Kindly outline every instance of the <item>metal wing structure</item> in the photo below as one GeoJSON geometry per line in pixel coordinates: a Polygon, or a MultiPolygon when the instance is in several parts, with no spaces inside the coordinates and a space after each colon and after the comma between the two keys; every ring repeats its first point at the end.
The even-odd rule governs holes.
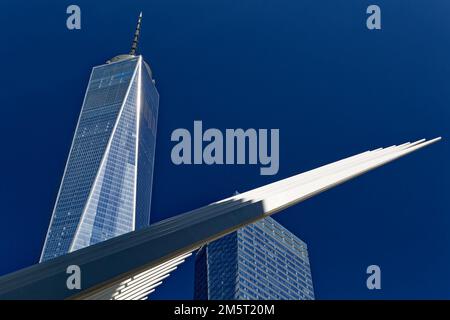
{"type": "Polygon", "coordinates": [[[428,141],[424,140],[368,151],[252,190],[159,222],[147,228],[126,234],[13,273],[0,278],[0,299],[144,299],[181,263],[195,250],[207,243],[263,218],[271,215],[369,171],[440,140],[438,138],[428,141]],[[74,265],[80,267],[81,289],[69,289],[67,285],[68,267],[74,265]]]}

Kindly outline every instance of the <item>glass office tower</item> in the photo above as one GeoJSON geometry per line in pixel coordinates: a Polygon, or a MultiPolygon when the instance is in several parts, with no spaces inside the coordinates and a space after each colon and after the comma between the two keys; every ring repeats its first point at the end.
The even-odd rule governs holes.
{"type": "Polygon", "coordinates": [[[314,294],[307,248],[306,244],[273,219],[268,217],[219,239],[201,248],[197,254],[195,264],[195,278],[194,299],[201,300],[309,300],[314,299],[314,294]]]}
{"type": "Polygon", "coordinates": [[[115,57],[105,64],[93,68],[77,125],[40,260],[44,261],[149,225],[159,98],[149,66],[141,56],[136,56],[133,49],[132,53],[115,57]]]}

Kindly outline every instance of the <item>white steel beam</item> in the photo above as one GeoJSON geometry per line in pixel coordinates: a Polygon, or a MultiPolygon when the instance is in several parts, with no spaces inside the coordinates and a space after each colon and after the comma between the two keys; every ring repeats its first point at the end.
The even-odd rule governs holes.
{"type": "Polygon", "coordinates": [[[154,290],[170,272],[194,250],[211,241],[215,240],[244,226],[259,220],[369,171],[440,140],[438,138],[428,141],[422,140],[381,149],[381,148],[359,154],[231,197],[154,224],[147,228],[129,233],[16,272],[0,278],[0,299],[142,299],[154,290]],[[76,293],[66,288],[66,267],[73,264],[79,265],[82,271],[84,287],[76,293]]]}

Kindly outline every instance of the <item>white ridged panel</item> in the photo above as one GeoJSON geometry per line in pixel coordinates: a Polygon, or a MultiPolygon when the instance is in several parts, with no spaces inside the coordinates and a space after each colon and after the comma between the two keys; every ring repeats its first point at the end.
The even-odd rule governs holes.
{"type": "MultiPolygon", "coordinates": [[[[440,138],[427,141],[423,139],[412,143],[407,142],[401,145],[367,151],[303,173],[267,185],[214,203],[191,212],[183,217],[179,216],[168,219],[161,223],[160,233],[169,231],[189,223],[193,223],[198,219],[209,218],[251,205],[258,202],[262,202],[261,218],[279,211],[371,170],[401,157],[440,140],[440,138]]],[[[156,286],[161,284],[162,280],[191,254],[187,253],[178,256],[147,270],[141,272],[117,285],[107,287],[102,292],[89,296],[88,298],[138,299],[142,299],[152,292],[156,286]]],[[[191,251],[197,248],[198,244],[193,245],[188,249],[191,251]]]]}

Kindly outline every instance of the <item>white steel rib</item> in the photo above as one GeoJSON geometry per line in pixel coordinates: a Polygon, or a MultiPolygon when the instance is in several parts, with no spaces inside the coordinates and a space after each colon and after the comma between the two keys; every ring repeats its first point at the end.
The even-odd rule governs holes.
{"type": "MultiPolygon", "coordinates": [[[[362,153],[303,173],[280,181],[275,182],[270,184],[217,202],[218,203],[241,200],[245,202],[249,201],[253,202],[260,199],[264,201],[266,215],[270,215],[271,211],[279,209],[281,207],[286,207],[323,191],[333,186],[400,157],[441,139],[437,138],[426,142],[424,138],[412,143],[408,142],[398,146],[393,146],[386,148],[380,148],[362,153]]],[[[135,292],[149,287],[155,283],[155,281],[148,282],[145,278],[133,286],[128,288],[126,292],[135,292]]],[[[112,295],[111,299],[119,299],[125,295],[121,293],[119,296],[117,292],[112,295]]],[[[133,279],[139,278],[156,268],[151,269],[135,276],[133,279]]],[[[182,254],[183,260],[177,264],[182,263],[187,256],[182,254]]],[[[116,290],[124,290],[123,285],[116,290]]],[[[136,296],[135,299],[142,299],[142,296],[136,296]]],[[[103,295],[102,298],[109,298],[111,297],[103,295]]],[[[170,269],[166,272],[171,272],[175,270],[170,269]]],[[[137,281],[129,279],[132,283],[137,281]]],[[[126,297],[133,296],[129,293],[126,297]]]]}
{"type": "Polygon", "coordinates": [[[118,284],[91,296],[86,299],[91,300],[123,300],[132,296],[134,300],[140,300],[146,298],[151,293],[155,291],[154,288],[162,283],[162,280],[168,277],[170,273],[176,270],[178,265],[184,262],[192,253],[182,255],[136,275],[118,284]],[[146,294],[137,294],[142,291],[146,294]]]}
{"type": "Polygon", "coordinates": [[[154,224],[147,228],[129,233],[5,276],[0,278],[0,299],[28,298],[33,299],[130,299],[143,300],[188,257],[199,247],[247,225],[264,218],[369,171],[440,140],[440,137],[428,141],[424,139],[409,143],[367,151],[273,183],[228,198],[154,224]],[[63,284],[66,278],[65,268],[70,264],[78,264],[83,271],[86,287],[79,292],[68,291],[63,284]],[[104,272],[97,273],[100,267],[104,272]]]}

